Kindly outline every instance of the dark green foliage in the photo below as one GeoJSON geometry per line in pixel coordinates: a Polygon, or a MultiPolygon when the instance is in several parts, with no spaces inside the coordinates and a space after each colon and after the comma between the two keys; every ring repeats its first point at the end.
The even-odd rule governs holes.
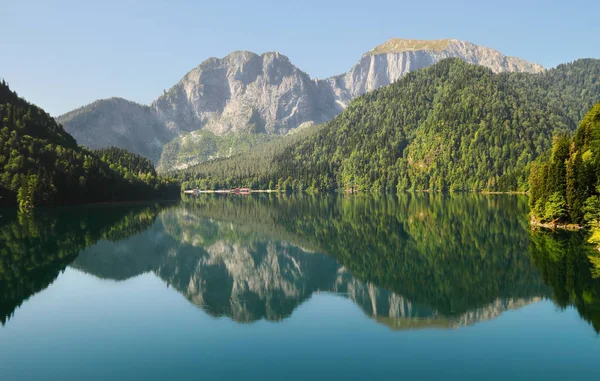
{"type": "Polygon", "coordinates": [[[75,204],[95,202],[133,200],[178,196],[178,184],[172,179],[158,177],[150,161],[139,156],[120,149],[106,149],[96,153],[78,146],[73,138],[45,112],[21,99],[3,81],[0,85],[0,194],[0,204],[18,204],[23,210],[39,205],[75,204]]]}
{"type": "Polygon", "coordinates": [[[552,155],[549,160],[540,159],[538,163],[532,166],[530,177],[531,194],[530,203],[534,217],[544,221],[551,221],[556,220],[580,224],[584,222],[593,227],[600,227],[600,219],[596,217],[600,214],[600,209],[595,210],[598,206],[600,162],[600,102],[590,109],[577,130],[573,139],[563,137],[555,138],[552,149],[552,155]]]}
{"type": "MultiPolygon", "coordinates": [[[[279,142],[278,150],[266,143],[247,154],[191,168],[180,175],[187,185],[197,185],[203,188],[250,186],[266,189],[270,181],[282,186],[286,179],[297,185],[290,188],[315,190],[354,189],[365,191],[391,191],[402,190],[511,191],[527,189],[527,175],[531,163],[551,146],[553,136],[573,132],[586,110],[600,98],[600,60],[580,60],[540,74],[507,73],[495,74],[486,68],[467,64],[457,59],[448,59],[428,68],[411,73],[394,84],[367,94],[354,100],[344,112],[326,125],[313,129],[297,142],[285,145],[279,142]],[[265,157],[258,157],[264,148],[269,154],[265,157]]],[[[564,171],[564,166],[553,167],[552,171],[564,171]]]]}
{"type": "Polygon", "coordinates": [[[4,185],[0,184],[0,207],[14,205],[16,205],[16,194],[3,186],[4,185]]]}
{"type": "Polygon", "coordinates": [[[3,79],[0,85],[0,127],[6,127],[11,131],[15,131],[19,135],[27,135],[31,137],[47,141],[49,143],[62,146],[66,148],[77,149],[77,144],[75,139],[64,130],[61,125],[57,124],[53,118],[41,109],[19,97],[15,92],[11,91],[6,82],[3,79]]]}

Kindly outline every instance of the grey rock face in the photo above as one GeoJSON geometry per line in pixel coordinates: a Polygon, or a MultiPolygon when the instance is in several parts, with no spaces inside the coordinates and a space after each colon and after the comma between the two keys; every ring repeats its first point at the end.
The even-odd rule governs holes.
{"type": "Polygon", "coordinates": [[[176,132],[191,131],[203,128],[218,134],[232,132],[259,132],[272,134],[283,133],[304,123],[314,121],[321,122],[332,118],[334,114],[328,104],[319,102],[318,86],[308,75],[292,65],[288,58],[278,53],[266,53],[260,56],[249,52],[235,52],[222,59],[211,58],[192,70],[177,84],[152,104],[152,108],[166,124],[168,129],[176,132]]]}
{"type": "Polygon", "coordinates": [[[172,139],[174,135],[164,128],[163,123],[158,119],[148,106],[140,105],[121,98],[112,98],[104,100],[100,100],[88,105],[58,117],[57,121],[65,127],[69,133],[73,135],[79,144],[95,149],[113,146],[124,148],[149,158],[156,162],[160,156],[164,144],[172,139]]]}
{"type": "Polygon", "coordinates": [[[162,146],[169,138],[183,133],[204,129],[219,135],[231,132],[250,133],[284,134],[302,125],[326,122],[345,109],[351,100],[364,93],[392,83],[412,71],[426,67],[446,58],[456,57],[469,63],[486,66],[495,72],[541,72],[543,67],[512,57],[508,57],[495,50],[456,40],[427,41],[392,39],[368,52],[348,73],[322,80],[313,79],[295,66],[283,55],[271,52],[260,55],[248,52],[235,52],[222,59],[210,58],[184,76],[181,81],[147,107],[120,99],[100,101],[56,118],[82,144],[95,148],[113,145],[131,150],[157,160],[162,146]]]}

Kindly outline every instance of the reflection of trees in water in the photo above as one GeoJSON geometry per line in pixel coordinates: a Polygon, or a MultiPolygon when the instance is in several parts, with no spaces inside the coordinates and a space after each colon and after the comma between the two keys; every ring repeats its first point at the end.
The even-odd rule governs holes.
{"type": "MultiPolygon", "coordinates": [[[[380,318],[427,319],[434,325],[441,319],[448,325],[458,325],[496,316],[504,310],[518,307],[549,293],[527,254],[528,233],[525,199],[516,197],[478,196],[407,195],[401,198],[339,197],[279,197],[264,195],[256,197],[199,197],[162,213],[160,221],[145,233],[114,244],[103,243],[87,250],[75,261],[74,266],[99,276],[123,279],[151,269],[173,287],[214,316],[229,316],[239,321],[262,319],[279,320],[291,314],[295,307],[314,292],[324,291],[340,293],[352,299],[369,315],[380,318]]],[[[420,320],[416,325],[429,323],[420,320]]]]}
{"type": "Polygon", "coordinates": [[[596,331],[600,333],[600,280],[593,276],[598,272],[594,264],[598,261],[598,254],[591,245],[586,244],[583,234],[570,232],[560,232],[536,231],[531,234],[531,256],[539,269],[545,282],[552,288],[552,298],[558,307],[565,308],[571,305],[575,306],[582,318],[593,326],[596,331]]]}
{"type": "Polygon", "coordinates": [[[39,211],[29,214],[17,214],[16,210],[5,209],[0,220],[0,321],[4,324],[18,306],[32,295],[46,288],[70,262],[74,260],[81,250],[96,243],[99,239],[119,240],[132,234],[143,232],[157,216],[161,208],[155,205],[140,205],[136,206],[96,206],[39,211]]]}

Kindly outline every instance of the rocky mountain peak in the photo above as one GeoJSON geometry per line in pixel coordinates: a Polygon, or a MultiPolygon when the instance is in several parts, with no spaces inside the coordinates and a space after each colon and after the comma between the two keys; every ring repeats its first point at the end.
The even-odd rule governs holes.
{"type": "Polygon", "coordinates": [[[295,67],[287,57],[277,52],[270,52],[259,55],[249,52],[237,51],[221,59],[209,59],[191,71],[177,84],[152,104],[152,109],[164,122],[169,130],[179,133],[203,129],[219,134],[231,132],[260,132],[272,134],[283,133],[306,122],[328,120],[332,115],[323,116],[317,98],[315,85],[307,74],[295,67]]]}

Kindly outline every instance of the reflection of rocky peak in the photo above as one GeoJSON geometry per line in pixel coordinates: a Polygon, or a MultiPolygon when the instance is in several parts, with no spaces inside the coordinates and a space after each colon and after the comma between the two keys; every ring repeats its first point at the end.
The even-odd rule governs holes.
{"type": "MultiPolygon", "coordinates": [[[[193,272],[189,274],[189,280],[183,279],[171,284],[186,296],[190,301],[216,316],[226,315],[237,321],[246,322],[260,319],[279,320],[290,315],[297,306],[321,286],[324,277],[327,285],[333,284],[335,277],[337,265],[334,259],[327,256],[307,253],[284,242],[255,242],[249,245],[233,244],[220,240],[204,248],[206,254],[196,259],[193,272]]],[[[172,279],[173,274],[167,273],[168,269],[172,270],[177,267],[169,266],[160,268],[159,273],[163,279],[172,279]]]]}
{"type": "Polygon", "coordinates": [[[496,299],[488,305],[469,311],[457,316],[448,317],[426,306],[416,305],[401,295],[377,287],[371,283],[362,282],[341,268],[338,272],[339,276],[336,281],[334,291],[346,296],[362,309],[365,314],[395,330],[425,328],[457,328],[496,318],[506,311],[518,309],[530,304],[539,302],[543,299],[539,297],[523,298],[496,299]]]}
{"type": "Polygon", "coordinates": [[[234,285],[232,293],[233,298],[246,292],[256,293],[262,298],[275,290],[280,291],[287,297],[297,297],[301,294],[296,284],[304,276],[300,263],[289,252],[287,247],[268,243],[263,258],[257,258],[253,256],[250,248],[238,244],[230,245],[222,241],[220,241],[207,248],[210,257],[203,260],[203,264],[209,265],[216,265],[222,263],[234,280],[234,285]]]}
{"type": "MultiPolygon", "coordinates": [[[[238,321],[251,321],[263,318],[270,320],[279,320],[291,314],[296,305],[307,297],[305,290],[310,287],[310,278],[306,276],[310,271],[311,262],[298,258],[297,250],[291,250],[283,243],[273,243],[259,244],[259,253],[255,248],[238,244],[229,244],[224,241],[218,241],[205,249],[208,254],[198,260],[196,270],[191,276],[185,290],[181,290],[190,301],[208,310],[210,314],[227,315],[238,321]],[[214,290],[218,290],[219,299],[214,299],[214,290]]],[[[334,265],[335,261],[330,260],[334,265]]]]}

